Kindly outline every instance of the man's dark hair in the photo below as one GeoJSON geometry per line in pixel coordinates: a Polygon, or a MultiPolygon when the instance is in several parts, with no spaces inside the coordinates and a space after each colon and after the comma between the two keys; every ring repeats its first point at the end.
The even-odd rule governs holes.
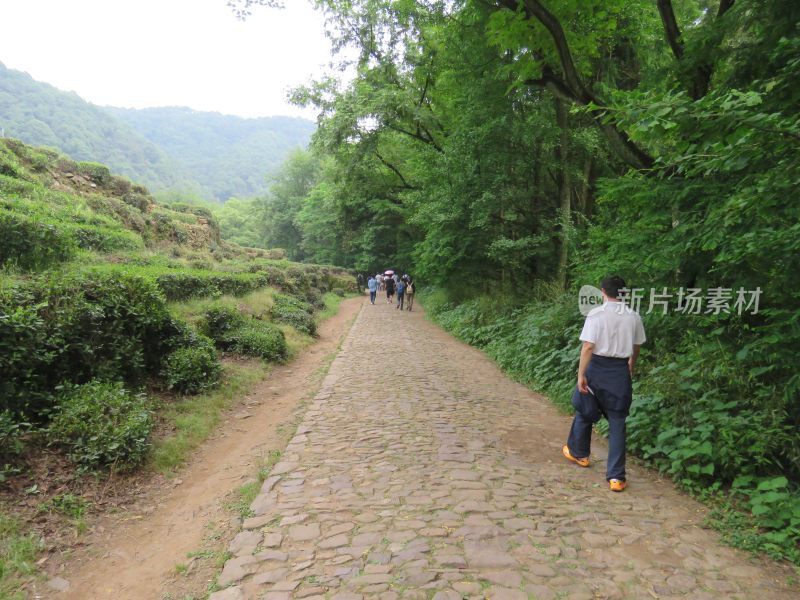
{"type": "Polygon", "coordinates": [[[620,289],[626,288],[626,282],[618,275],[611,275],[602,280],[601,284],[601,288],[609,298],[617,298],[620,289]]]}

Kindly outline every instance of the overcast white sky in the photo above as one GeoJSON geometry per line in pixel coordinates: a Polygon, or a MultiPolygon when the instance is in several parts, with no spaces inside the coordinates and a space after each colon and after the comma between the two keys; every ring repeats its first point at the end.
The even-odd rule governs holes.
{"type": "Polygon", "coordinates": [[[305,0],[286,0],[286,9],[255,8],[247,22],[238,21],[223,0],[0,0],[0,61],[8,67],[30,73],[33,78],[78,95],[94,104],[138,108],[158,106],[188,106],[194,109],[249,117],[285,115],[315,118],[314,112],[293,107],[286,100],[287,89],[321,75],[331,58],[329,43],[323,32],[324,17],[305,0]]]}

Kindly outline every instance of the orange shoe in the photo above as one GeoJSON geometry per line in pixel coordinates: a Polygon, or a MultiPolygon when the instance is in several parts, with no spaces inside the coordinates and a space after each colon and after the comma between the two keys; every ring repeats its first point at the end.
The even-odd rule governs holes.
{"type": "Polygon", "coordinates": [[[587,467],[591,464],[588,457],[582,458],[577,458],[572,456],[567,445],[562,446],[562,452],[565,457],[569,460],[574,462],[582,467],[587,467]]]}
{"type": "Polygon", "coordinates": [[[609,482],[610,491],[617,492],[622,492],[626,487],[626,481],[617,479],[610,479],[609,482]]]}

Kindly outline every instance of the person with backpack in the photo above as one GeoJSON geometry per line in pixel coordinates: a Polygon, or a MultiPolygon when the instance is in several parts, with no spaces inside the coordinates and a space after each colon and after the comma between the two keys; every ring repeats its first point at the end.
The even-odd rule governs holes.
{"type": "Polygon", "coordinates": [[[403,310],[404,302],[405,287],[406,287],[405,281],[401,279],[397,284],[397,302],[396,309],[403,310]]]}
{"type": "Polygon", "coordinates": [[[370,298],[371,304],[375,305],[375,301],[378,287],[378,283],[375,277],[371,276],[368,281],[367,284],[370,294],[370,298]]]}
{"type": "Polygon", "coordinates": [[[395,292],[395,283],[393,277],[386,276],[384,281],[387,299],[387,303],[391,303],[395,292]]]}
{"type": "Polygon", "coordinates": [[[406,285],[405,291],[407,310],[412,311],[413,304],[415,291],[415,285],[412,279],[409,276],[406,285]]]}

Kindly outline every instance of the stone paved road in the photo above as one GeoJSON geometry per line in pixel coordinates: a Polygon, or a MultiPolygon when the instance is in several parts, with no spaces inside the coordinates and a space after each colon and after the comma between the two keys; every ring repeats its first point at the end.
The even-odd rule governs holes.
{"type": "Polygon", "coordinates": [[[746,555],[720,545],[715,535],[694,525],[701,519],[700,507],[644,469],[631,468],[629,489],[620,495],[608,492],[604,478],[604,445],[596,443],[593,467],[583,470],[559,457],[569,421],[541,398],[505,377],[490,360],[426,322],[419,313],[400,313],[388,305],[366,303],[297,432],[251,507],[255,516],[245,520],[218,581],[227,588],[210,596],[212,600],[309,598],[339,600],[417,598],[514,600],[519,599],[668,598],[797,598],[797,591],[784,588],[786,572],[775,566],[753,562],[746,555]]]}

